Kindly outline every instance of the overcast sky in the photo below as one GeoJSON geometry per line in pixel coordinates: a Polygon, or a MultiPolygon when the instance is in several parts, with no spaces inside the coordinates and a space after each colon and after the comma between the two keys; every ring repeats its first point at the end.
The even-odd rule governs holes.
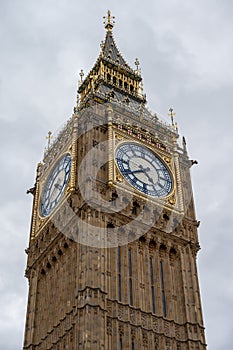
{"type": "Polygon", "coordinates": [[[110,7],[116,18],[114,34],[118,47],[129,64],[133,67],[136,56],[140,61],[149,108],[160,114],[164,120],[169,121],[167,113],[170,106],[174,107],[181,135],[186,137],[190,158],[198,160],[199,164],[192,168],[192,175],[197,215],[202,224],[199,230],[201,249],[198,256],[199,275],[207,340],[210,350],[232,350],[233,319],[232,315],[233,305],[232,253],[233,239],[232,229],[233,157],[232,127],[233,59],[232,20],[233,0],[150,0],[144,1],[82,0],[0,0],[0,138],[1,142],[0,247],[0,350],[14,350],[22,348],[27,297],[27,281],[24,277],[26,258],[24,251],[28,244],[32,196],[24,194],[34,183],[36,165],[42,158],[46,135],[49,130],[55,130],[70,117],[75,103],[78,75],[81,68],[86,74],[93,65],[99,53],[99,45],[105,34],[102,18],[110,7]]]}

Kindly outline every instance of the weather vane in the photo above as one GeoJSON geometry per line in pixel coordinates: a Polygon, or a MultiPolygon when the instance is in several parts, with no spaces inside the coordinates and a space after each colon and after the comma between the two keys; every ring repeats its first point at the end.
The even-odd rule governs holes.
{"type": "Polygon", "coordinates": [[[114,26],[115,22],[115,17],[113,16],[111,16],[111,12],[112,11],[108,10],[107,16],[102,17],[104,18],[104,20],[105,28],[109,31],[111,31],[114,26]]]}

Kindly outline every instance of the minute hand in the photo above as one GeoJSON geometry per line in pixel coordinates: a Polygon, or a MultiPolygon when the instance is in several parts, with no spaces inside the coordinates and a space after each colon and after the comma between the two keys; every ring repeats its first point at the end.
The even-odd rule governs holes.
{"type": "Polygon", "coordinates": [[[141,168],[143,169],[140,169],[136,170],[130,172],[132,173],[137,173],[149,171],[148,170],[146,167],[145,169],[141,168]]]}
{"type": "Polygon", "coordinates": [[[134,173],[132,174],[137,173],[141,173],[141,172],[145,173],[151,169],[148,168],[141,168],[137,170],[133,170],[127,169],[127,171],[125,172],[130,173],[134,173]]]}

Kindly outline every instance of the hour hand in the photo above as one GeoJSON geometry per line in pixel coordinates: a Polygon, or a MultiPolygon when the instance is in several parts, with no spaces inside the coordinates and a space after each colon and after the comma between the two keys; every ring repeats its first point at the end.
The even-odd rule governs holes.
{"type": "Polygon", "coordinates": [[[139,165],[140,170],[144,172],[150,171],[150,168],[149,167],[145,168],[144,169],[142,165],[139,165]]]}
{"type": "Polygon", "coordinates": [[[147,173],[145,172],[151,170],[148,168],[144,168],[141,166],[138,167],[141,169],[133,170],[129,169],[125,169],[125,171],[123,172],[132,174],[141,173],[147,173]]]}
{"type": "MultiPolygon", "coordinates": [[[[146,171],[145,170],[145,174],[149,181],[150,182],[154,185],[155,185],[153,178],[150,177],[146,171]]],[[[146,168],[148,169],[150,168],[146,168]]],[[[146,170],[148,171],[150,170],[146,170]]]]}
{"type": "Polygon", "coordinates": [[[61,190],[62,188],[62,186],[58,183],[57,182],[54,186],[55,188],[61,190]]]}

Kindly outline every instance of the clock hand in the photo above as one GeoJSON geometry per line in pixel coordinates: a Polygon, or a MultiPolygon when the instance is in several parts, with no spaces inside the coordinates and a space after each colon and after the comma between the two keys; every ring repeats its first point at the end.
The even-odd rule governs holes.
{"type": "Polygon", "coordinates": [[[117,161],[118,159],[118,161],[128,165],[129,167],[129,163],[132,164],[133,164],[137,167],[143,170],[144,171],[149,171],[150,169],[149,167],[145,168],[142,168],[144,167],[140,164],[135,162],[130,159],[126,160],[120,158],[116,158],[117,161]]]}
{"type": "Polygon", "coordinates": [[[142,168],[142,169],[135,170],[131,170],[130,173],[139,173],[143,172],[143,173],[147,171],[147,170],[142,168]]]}
{"type": "Polygon", "coordinates": [[[57,193],[57,190],[61,190],[60,191],[62,190],[62,186],[58,183],[55,183],[53,186],[53,187],[52,191],[50,195],[50,199],[55,197],[56,199],[58,195],[57,193]]]}
{"type": "Polygon", "coordinates": [[[154,185],[155,185],[154,180],[149,176],[147,172],[145,172],[145,174],[149,181],[150,182],[154,185]]]}
{"type": "Polygon", "coordinates": [[[151,170],[149,168],[145,168],[141,167],[141,168],[136,170],[126,169],[125,168],[124,173],[129,173],[133,174],[138,173],[145,173],[146,175],[146,171],[147,171],[151,170]]]}
{"type": "Polygon", "coordinates": [[[145,168],[143,168],[143,167],[140,163],[139,167],[142,171],[146,171],[144,172],[150,171],[150,168],[149,167],[145,168]]]}
{"type": "Polygon", "coordinates": [[[54,186],[55,188],[61,190],[62,189],[62,185],[61,185],[58,183],[57,182],[54,186]]]}

